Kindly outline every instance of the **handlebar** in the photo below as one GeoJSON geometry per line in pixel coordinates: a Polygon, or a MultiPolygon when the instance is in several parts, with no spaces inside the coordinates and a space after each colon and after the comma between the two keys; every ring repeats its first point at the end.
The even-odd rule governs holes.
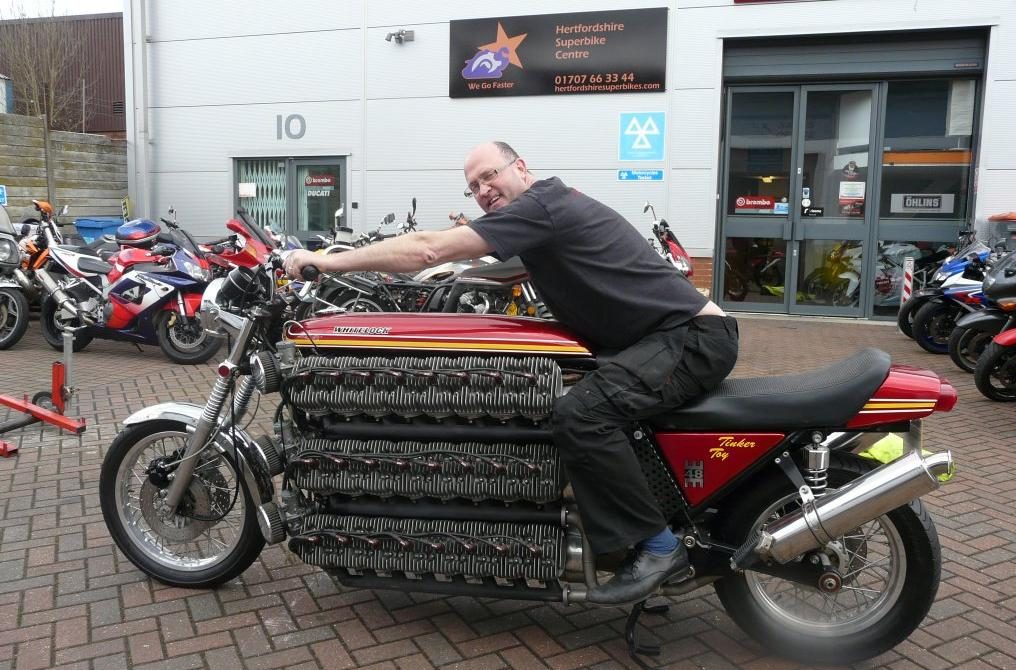
{"type": "Polygon", "coordinates": [[[301,273],[302,278],[307,281],[316,281],[320,275],[320,270],[316,266],[312,265],[307,265],[302,268],[301,273]]]}

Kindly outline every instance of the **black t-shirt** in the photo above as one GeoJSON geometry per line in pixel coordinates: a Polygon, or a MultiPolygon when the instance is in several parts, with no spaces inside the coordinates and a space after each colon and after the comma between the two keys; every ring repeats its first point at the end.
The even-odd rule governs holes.
{"type": "Polygon", "coordinates": [[[475,220],[470,224],[493,248],[496,256],[503,260],[518,255],[526,266],[537,289],[558,320],[582,338],[599,349],[619,350],[630,346],[664,323],[670,327],[686,322],[695,316],[707,302],[685,277],[657,253],[632,225],[611,208],[565,185],[557,177],[538,181],[508,205],[475,220]]]}

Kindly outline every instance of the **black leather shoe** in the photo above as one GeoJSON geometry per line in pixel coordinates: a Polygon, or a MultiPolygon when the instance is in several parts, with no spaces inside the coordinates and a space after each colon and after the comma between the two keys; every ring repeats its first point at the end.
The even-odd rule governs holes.
{"type": "Polygon", "coordinates": [[[680,543],[676,549],[665,555],[655,554],[644,549],[632,551],[610,580],[588,592],[586,600],[592,604],[618,605],[642,601],[652,595],[666,582],[675,583],[688,576],[690,562],[685,547],[680,543]],[[680,575],[681,579],[672,579],[680,575]]]}

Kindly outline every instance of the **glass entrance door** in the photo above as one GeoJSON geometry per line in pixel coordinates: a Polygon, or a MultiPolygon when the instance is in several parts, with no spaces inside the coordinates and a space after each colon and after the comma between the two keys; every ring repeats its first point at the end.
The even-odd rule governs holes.
{"type": "Polygon", "coordinates": [[[327,236],[336,222],[336,216],[343,202],[345,187],[343,181],[345,172],[341,159],[294,159],[291,173],[293,178],[292,191],[295,197],[290,199],[291,210],[289,217],[292,233],[304,241],[319,234],[327,236]]]}
{"type": "Polygon", "coordinates": [[[872,188],[874,159],[872,137],[876,107],[874,85],[809,86],[733,88],[728,92],[726,172],[723,193],[724,270],[721,276],[720,296],[722,304],[732,309],[860,316],[866,272],[864,259],[873,213],[867,205],[872,188]]]}

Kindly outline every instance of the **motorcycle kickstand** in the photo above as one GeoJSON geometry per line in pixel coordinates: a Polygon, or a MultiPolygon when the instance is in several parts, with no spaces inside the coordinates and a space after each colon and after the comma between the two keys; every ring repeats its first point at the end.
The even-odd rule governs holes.
{"type": "Polygon", "coordinates": [[[660,615],[665,614],[669,611],[669,605],[665,604],[648,606],[648,598],[633,605],[626,622],[625,629],[625,639],[627,643],[629,655],[638,666],[646,670],[651,670],[651,667],[638,657],[638,654],[649,656],[658,656],[661,652],[660,646],[652,644],[641,644],[638,640],[637,628],[638,622],[642,614],[660,615]]]}

